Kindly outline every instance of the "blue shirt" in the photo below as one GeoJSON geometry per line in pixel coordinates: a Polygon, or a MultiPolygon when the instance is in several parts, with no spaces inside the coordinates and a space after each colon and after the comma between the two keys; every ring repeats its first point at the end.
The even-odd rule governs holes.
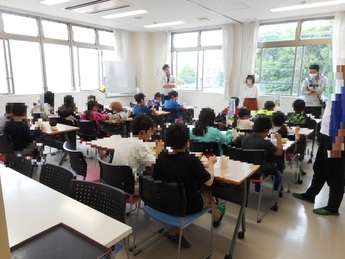
{"type": "Polygon", "coordinates": [[[134,115],[141,114],[151,115],[152,114],[152,110],[150,110],[147,106],[143,105],[138,105],[138,104],[134,106],[132,112],[134,115]]]}
{"type": "Polygon", "coordinates": [[[166,100],[164,103],[164,108],[173,109],[173,108],[178,109],[182,109],[182,106],[175,100],[166,100]]]}

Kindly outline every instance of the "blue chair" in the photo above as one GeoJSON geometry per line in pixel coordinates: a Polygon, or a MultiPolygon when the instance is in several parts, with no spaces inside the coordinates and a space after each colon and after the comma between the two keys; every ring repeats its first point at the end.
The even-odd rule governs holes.
{"type": "Polygon", "coordinates": [[[177,258],[180,258],[181,242],[182,236],[182,230],[191,224],[195,220],[206,213],[211,212],[210,216],[211,220],[210,225],[211,230],[210,243],[210,249],[205,258],[211,257],[212,252],[213,230],[213,219],[212,210],[209,206],[197,213],[187,215],[185,214],[186,208],[186,196],[184,187],[182,183],[164,183],[160,181],[155,181],[151,178],[142,177],[144,178],[140,181],[140,192],[141,200],[146,204],[143,208],[144,212],[154,219],[164,224],[164,227],[157,232],[147,237],[143,240],[135,244],[135,236],[133,243],[133,251],[135,255],[139,253],[151,244],[167,234],[167,231],[164,231],[165,226],[178,227],[181,231],[180,231],[177,255],[177,258]]]}

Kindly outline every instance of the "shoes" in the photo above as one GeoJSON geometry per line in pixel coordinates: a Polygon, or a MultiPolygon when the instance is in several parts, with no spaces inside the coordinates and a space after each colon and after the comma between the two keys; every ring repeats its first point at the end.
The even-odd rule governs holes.
{"type": "Polygon", "coordinates": [[[331,216],[333,215],[336,216],[340,214],[337,212],[331,212],[325,209],[327,207],[321,207],[323,208],[314,209],[313,212],[314,214],[326,216],[331,216]]]}
{"type": "MultiPolygon", "coordinates": [[[[167,236],[169,240],[177,244],[179,244],[179,235],[175,234],[168,234],[167,236]]],[[[181,241],[181,247],[187,248],[191,248],[191,244],[188,242],[184,236],[182,236],[181,241]]]]}
{"type": "Polygon", "coordinates": [[[310,203],[314,204],[315,203],[314,200],[313,200],[306,198],[304,198],[306,197],[302,195],[304,194],[297,193],[293,193],[293,197],[294,197],[307,202],[310,203]]]}
{"type": "Polygon", "coordinates": [[[219,228],[220,225],[223,217],[225,213],[226,207],[225,208],[225,203],[219,203],[217,206],[217,208],[221,216],[220,217],[218,220],[213,222],[213,227],[215,228],[219,228]]]}

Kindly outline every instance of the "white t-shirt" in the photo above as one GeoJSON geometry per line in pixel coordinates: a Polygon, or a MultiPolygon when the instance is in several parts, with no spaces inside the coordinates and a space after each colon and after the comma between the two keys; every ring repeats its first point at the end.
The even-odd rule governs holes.
{"type": "Polygon", "coordinates": [[[176,81],[174,76],[172,75],[169,76],[169,80],[166,74],[165,73],[162,77],[160,87],[161,85],[161,93],[165,95],[166,95],[170,92],[176,89],[174,88],[165,88],[164,85],[168,83],[174,83],[176,87],[176,81]]]}
{"type": "Polygon", "coordinates": [[[112,164],[117,165],[126,165],[131,167],[136,181],[137,181],[139,175],[144,171],[145,167],[150,166],[155,163],[156,159],[153,152],[149,148],[143,141],[136,137],[131,137],[129,138],[122,138],[119,142],[117,146],[115,147],[115,151],[113,159],[112,164]]]}
{"type": "Polygon", "coordinates": [[[258,94],[258,91],[256,86],[254,85],[253,84],[250,88],[248,85],[246,85],[244,98],[257,98],[258,94]]]}

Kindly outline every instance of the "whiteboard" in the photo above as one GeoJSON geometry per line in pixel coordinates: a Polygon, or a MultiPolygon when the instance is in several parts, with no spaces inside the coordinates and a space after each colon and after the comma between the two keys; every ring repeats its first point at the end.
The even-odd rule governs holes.
{"type": "Polygon", "coordinates": [[[135,94],[136,90],[136,71],[135,64],[133,63],[117,61],[104,61],[105,75],[106,98],[107,97],[122,96],[127,95],[131,95],[135,94]]]}

